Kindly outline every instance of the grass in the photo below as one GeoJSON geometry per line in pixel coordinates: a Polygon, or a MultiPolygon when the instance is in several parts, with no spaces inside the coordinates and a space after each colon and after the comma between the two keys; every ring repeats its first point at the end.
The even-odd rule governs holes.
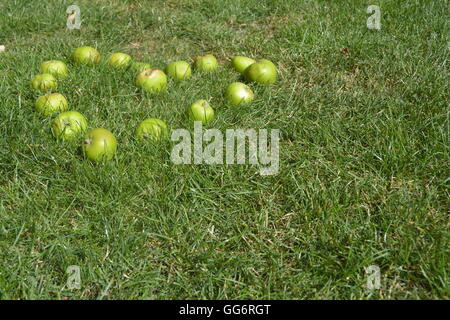
{"type": "Polygon", "coordinates": [[[216,0],[124,1],[78,0],[82,21],[81,30],[67,31],[65,10],[73,1],[4,0],[0,5],[0,43],[7,47],[0,55],[0,299],[420,299],[449,299],[449,158],[448,5],[443,1],[326,1],[216,0]],[[148,117],[162,118],[172,128],[189,128],[184,112],[189,104],[201,98],[209,99],[218,116],[212,126],[224,131],[228,128],[264,128],[281,130],[279,175],[262,177],[257,168],[247,165],[174,165],[170,160],[171,143],[140,143],[132,136],[137,123],[148,117]],[[59,84],[58,91],[67,97],[71,107],[87,116],[90,128],[103,127],[113,131],[120,144],[115,160],[98,166],[83,159],[78,143],[57,143],[49,130],[52,117],[44,118],[32,110],[37,94],[29,89],[29,80],[38,72],[41,61],[59,59],[69,62],[70,76],[59,84]],[[198,54],[213,53],[221,63],[219,71],[209,74],[193,73],[191,80],[179,83],[170,82],[167,92],[156,96],[143,94],[134,87],[132,73],[111,70],[103,63],[94,68],[73,66],[69,58],[73,49],[83,45],[97,46],[104,60],[110,52],[122,51],[162,69],[169,61],[191,60],[198,54]],[[271,87],[252,86],[257,96],[252,105],[237,109],[228,108],[222,99],[226,86],[239,78],[227,63],[234,54],[276,61],[280,79],[271,87]],[[367,30],[367,6],[378,3],[382,11],[381,31],[367,30]],[[377,264],[381,270],[381,290],[367,290],[365,268],[377,264]],[[73,264],[81,267],[81,289],[71,291],[66,285],[66,268],[73,264]]]}

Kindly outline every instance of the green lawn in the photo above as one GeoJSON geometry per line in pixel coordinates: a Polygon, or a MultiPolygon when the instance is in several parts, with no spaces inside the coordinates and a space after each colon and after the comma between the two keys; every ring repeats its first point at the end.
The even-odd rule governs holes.
{"type": "Polygon", "coordinates": [[[58,1],[2,0],[0,4],[0,44],[7,48],[0,56],[0,299],[438,299],[449,298],[449,38],[448,1],[352,0],[314,1],[234,0],[106,1],[96,0],[58,1]],[[208,99],[215,108],[217,118],[210,126],[224,131],[228,128],[281,129],[280,172],[272,176],[260,176],[258,168],[250,165],[174,165],[169,158],[173,142],[156,143],[135,141],[134,127],[148,116],[163,119],[172,129],[192,127],[184,110],[197,99],[208,99]],[[95,166],[80,154],[80,143],[57,143],[49,129],[53,117],[44,118],[34,111],[34,102],[38,95],[28,85],[44,60],[59,59],[69,62],[70,76],[59,83],[58,91],[67,97],[72,108],[86,115],[90,128],[103,127],[113,131],[120,144],[115,160],[95,166]],[[104,62],[109,54],[120,50],[160,68],[175,60],[193,61],[194,56],[212,52],[220,61],[219,71],[207,74],[194,72],[190,80],[179,83],[170,81],[167,92],[157,95],[142,94],[134,85],[133,72],[111,70],[104,62]],[[278,65],[279,79],[272,87],[252,86],[257,99],[250,106],[229,109],[222,96],[226,86],[240,77],[228,64],[233,55],[270,59],[278,65]],[[103,56],[102,64],[94,68],[74,66],[69,60],[72,50],[83,45],[96,46],[103,56]],[[74,3],[81,7],[82,30],[66,30],[66,8],[74,3]],[[365,267],[377,264],[381,270],[381,290],[367,290],[365,267]],[[366,8],[372,4],[381,6],[381,31],[368,30],[366,8]],[[81,267],[81,288],[70,290],[66,284],[70,264],[81,267]]]}

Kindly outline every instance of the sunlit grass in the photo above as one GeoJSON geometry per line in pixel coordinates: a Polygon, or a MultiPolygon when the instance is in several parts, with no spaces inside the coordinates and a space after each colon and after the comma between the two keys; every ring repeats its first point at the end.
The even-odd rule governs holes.
{"type": "Polygon", "coordinates": [[[382,12],[382,30],[370,31],[366,26],[368,1],[175,0],[169,1],[76,1],[81,8],[82,30],[66,30],[66,9],[72,1],[4,1],[0,5],[0,44],[7,48],[0,55],[0,299],[88,298],[119,299],[239,299],[448,298],[448,203],[449,147],[448,16],[445,1],[378,1],[382,12]],[[281,129],[279,175],[261,177],[257,168],[247,165],[174,165],[170,160],[171,143],[141,143],[134,138],[135,127],[147,117],[162,118],[170,128],[190,128],[185,109],[198,99],[207,99],[216,110],[215,128],[281,129]],[[51,116],[44,118],[33,110],[37,95],[28,85],[43,61],[52,59],[67,61],[70,75],[58,84],[58,91],[67,97],[71,109],[84,113],[90,128],[102,127],[112,131],[120,143],[116,159],[98,166],[82,158],[79,141],[59,144],[51,134],[51,116]],[[183,60],[192,63],[195,56],[212,52],[221,64],[214,73],[194,72],[188,81],[170,82],[167,91],[159,95],[144,94],[135,87],[133,72],[112,70],[105,62],[109,54],[117,50],[131,55],[134,59],[164,70],[168,62],[183,60]],[[233,55],[272,59],[278,66],[278,83],[269,87],[251,85],[256,97],[250,106],[230,109],[222,96],[229,84],[240,79],[228,63],[233,55]],[[69,62],[72,49],[85,45],[96,46],[104,58],[97,67],[78,67],[69,62]],[[381,290],[367,290],[365,267],[377,264],[381,269],[381,290]],[[81,266],[81,290],[68,290],[66,268],[71,265],[81,266]]]}

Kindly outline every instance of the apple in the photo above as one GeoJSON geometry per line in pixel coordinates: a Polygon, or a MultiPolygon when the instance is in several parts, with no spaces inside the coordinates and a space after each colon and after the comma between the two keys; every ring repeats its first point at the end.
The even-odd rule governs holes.
{"type": "Polygon", "coordinates": [[[166,89],[167,85],[167,76],[162,70],[158,69],[154,69],[150,68],[143,71],[137,75],[136,80],[136,85],[141,88],[148,92],[153,93],[157,93],[162,91],[166,89]]]}
{"type": "Polygon", "coordinates": [[[87,127],[87,121],[85,117],[80,113],[76,111],[68,111],[60,113],[53,121],[52,126],[52,132],[54,136],[58,139],[69,141],[73,140],[80,135],[86,131],[87,127]]]}
{"type": "Polygon", "coordinates": [[[113,158],[116,152],[117,148],[117,141],[113,134],[108,130],[101,128],[96,128],[86,133],[84,137],[83,148],[82,147],[85,157],[95,162],[100,162],[105,160],[109,160],[113,158]]]}
{"type": "Polygon", "coordinates": [[[40,69],[41,73],[45,74],[46,73],[51,74],[57,78],[57,79],[61,79],[65,78],[68,74],[68,70],[66,65],[64,62],[56,60],[49,60],[51,61],[46,61],[41,64],[40,69]]]}
{"type": "Polygon", "coordinates": [[[236,71],[242,74],[245,70],[247,67],[256,62],[255,60],[247,57],[241,56],[234,56],[231,61],[232,66],[233,66],[236,71]]]}
{"type": "Polygon", "coordinates": [[[256,82],[262,84],[267,85],[275,83],[277,75],[277,70],[275,65],[271,61],[263,59],[249,66],[244,72],[244,78],[248,81],[256,82]]]}
{"type": "Polygon", "coordinates": [[[146,69],[150,69],[151,67],[152,66],[148,63],[138,62],[133,62],[131,66],[131,68],[134,72],[139,73],[145,70],[146,69]]]}
{"type": "Polygon", "coordinates": [[[159,141],[163,138],[167,137],[168,133],[167,126],[165,122],[159,119],[154,118],[150,118],[141,122],[136,129],[135,134],[137,138],[143,140],[149,138],[155,141],[159,141]]]}
{"type": "Polygon", "coordinates": [[[42,74],[40,74],[35,76],[32,80],[31,83],[31,87],[38,90],[45,92],[55,88],[57,87],[57,80],[53,75],[46,73],[42,74]]]}
{"type": "Polygon", "coordinates": [[[170,63],[167,67],[167,72],[173,79],[178,80],[186,79],[190,77],[192,72],[189,63],[188,63],[184,61],[177,61],[170,63]]]}
{"type": "Polygon", "coordinates": [[[254,94],[252,90],[246,85],[243,83],[239,82],[235,82],[231,84],[230,84],[226,90],[225,96],[227,100],[231,105],[236,106],[249,103],[254,99],[254,94]]]}
{"type": "Polygon", "coordinates": [[[99,63],[101,59],[100,53],[94,48],[89,46],[83,46],[85,47],[80,47],[74,50],[72,54],[72,58],[74,62],[78,64],[89,65],[93,65],[99,63]]]}
{"type": "Polygon", "coordinates": [[[120,69],[124,69],[129,67],[132,61],[132,59],[130,55],[124,53],[118,52],[119,53],[115,53],[111,54],[107,62],[109,65],[115,68],[120,69]]]}
{"type": "Polygon", "coordinates": [[[199,56],[195,58],[195,67],[197,70],[204,71],[212,71],[218,68],[218,62],[216,58],[211,54],[208,54],[203,56],[199,56]]]}
{"type": "Polygon", "coordinates": [[[204,124],[208,123],[214,119],[214,111],[213,109],[207,101],[203,99],[201,99],[192,104],[189,108],[188,111],[189,118],[194,121],[200,121],[204,124]]]}
{"type": "Polygon", "coordinates": [[[61,93],[57,93],[50,94],[38,97],[35,103],[35,107],[38,112],[44,116],[46,116],[64,111],[68,108],[68,103],[66,99],[61,93]]]}
{"type": "Polygon", "coordinates": [[[276,65],[271,61],[267,59],[260,59],[258,62],[266,63],[272,66],[274,67],[272,68],[276,68],[276,65]]]}

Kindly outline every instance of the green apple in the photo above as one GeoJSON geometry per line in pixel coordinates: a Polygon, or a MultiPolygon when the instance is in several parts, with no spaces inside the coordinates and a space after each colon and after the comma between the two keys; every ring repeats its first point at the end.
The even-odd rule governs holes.
{"type": "Polygon", "coordinates": [[[78,64],[89,65],[93,65],[99,63],[101,59],[100,53],[94,48],[89,46],[83,46],[85,47],[80,47],[74,50],[72,54],[72,58],[74,62],[78,64]]]}
{"type": "Polygon", "coordinates": [[[194,121],[200,121],[204,124],[211,122],[214,118],[214,111],[213,109],[207,101],[203,99],[201,99],[192,104],[189,108],[188,111],[189,118],[194,121]]]}
{"type": "Polygon", "coordinates": [[[129,67],[132,61],[132,59],[130,55],[124,53],[118,52],[110,55],[109,59],[108,59],[107,63],[114,68],[120,69],[124,69],[129,67]]]}
{"type": "Polygon", "coordinates": [[[41,115],[46,116],[64,111],[68,109],[68,103],[66,99],[61,93],[57,93],[50,94],[38,97],[35,103],[35,108],[41,115]]]}
{"type": "Polygon", "coordinates": [[[189,63],[188,63],[184,61],[177,61],[170,63],[167,67],[167,72],[173,79],[178,80],[186,79],[190,77],[192,72],[189,63]]]}
{"type": "Polygon", "coordinates": [[[108,130],[101,128],[96,128],[86,133],[84,137],[83,148],[83,152],[86,157],[91,160],[95,162],[99,162],[112,159],[116,153],[117,147],[117,141],[113,134],[108,130]]]}
{"type": "Polygon", "coordinates": [[[275,83],[277,76],[277,70],[275,65],[271,61],[267,60],[261,60],[249,66],[244,72],[244,78],[248,81],[256,82],[262,84],[267,85],[275,83]]]}
{"type": "Polygon", "coordinates": [[[260,59],[258,62],[266,63],[270,65],[274,68],[276,69],[276,65],[271,61],[267,59],[260,59]]]}
{"type": "Polygon", "coordinates": [[[241,56],[234,56],[231,61],[232,66],[233,66],[236,71],[242,74],[245,70],[247,67],[256,62],[255,60],[247,57],[241,56]]]}
{"type": "Polygon", "coordinates": [[[131,66],[131,68],[135,73],[139,73],[147,69],[150,69],[151,67],[152,66],[148,63],[138,62],[133,62],[131,66]]]}
{"type": "Polygon", "coordinates": [[[225,96],[227,100],[231,105],[236,106],[243,104],[247,104],[251,102],[254,98],[254,94],[252,90],[246,85],[243,83],[239,82],[235,82],[231,84],[230,84],[226,90],[225,96]]]}
{"type": "Polygon", "coordinates": [[[167,76],[162,70],[158,69],[146,69],[137,75],[136,80],[136,86],[148,92],[153,93],[157,93],[162,91],[166,89],[167,85],[167,76]]]}
{"type": "Polygon", "coordinates": [[[64,62],[56,60],[49,60],[51,61],[46,61],[41,64],[40,69],[41,73],[46,74],[44,73],[51,74],[57,78],[57,79],[61,79],[65,78],[68,74],[68,70],[66,65],[64,62]]]}
{"type": "Polygon", "coordinates": [[[57,87],[57,80],[53,75],[46,73],[42,74],[40,74],[35,76],[32,80],[31,83],[31,87],[38,90],[45,92],[55,88],[57,87]]]}
{"type": "Polygon", "coordinates": [[[218,66],[218,62],[216,58],[211,54],[208,54],[203,56],[199,56],[195,58],[195,67],[197,70],[204,71],[211,71],[216,70],[218,66]]]}
{"type": "Polygon", "coordinates": [[[69,141],[73,140],[85,132],[87,128],[87,121],[85,117],[80,113],[76,111],[69,111],[60,113],[53,121],[52,126],[52,132],[54,136],[58,139],[69,141]]]}
{"type": "Polygon", "coordinates": [[[154,118],[150,118],[141,122],[136,129],[135,134],[137,138],[143,140],[149,138],[154,141],[158,141],[168,136],[168,131],[167,126],[165,122],[159,119],[154,118]]]}

